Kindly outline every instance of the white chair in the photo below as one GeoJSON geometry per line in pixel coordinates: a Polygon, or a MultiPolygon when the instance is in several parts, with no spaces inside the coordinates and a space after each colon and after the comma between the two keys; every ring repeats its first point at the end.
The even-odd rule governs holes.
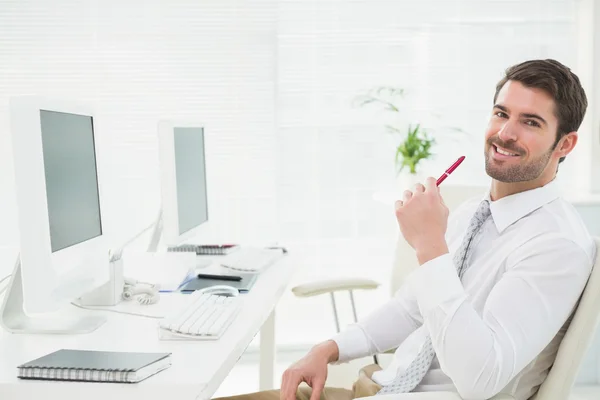
{"type": "MultiPolygon", "coordinates": [[[[545,380],[531,400],[567,400],[577,375],[579,367],[591,342],[600,318],[600,238],[596,238],[597,255],[594,267],[571,323],[559,347],[554,364],[545,380]]],[[[366,279],[356,279],[354,280],[317,282],[296,286],[292,290],[297,296],[306,297],[327,293],[331,294],[337,326],[339,331],[334,293],[345,290],[349,291],[363,289],[367,290],[377,288],[379,283],[366,279]]],[[[418,266],[412,250],[401,237],[397,246],[391,284],[391,293],[395,292],[409,272],[418,266]]],[[[336,369],[344,366],[332,366],[327,385],[335,387],[351,387],[360,367],[366,364],[369,360],[360,360],[361,364],[354,363],[351,368],[345,367],[342,373],[336,373],[336,369]]],[[[428,393],[413,393],[398,395],[380,395],[372,400],[460,400],[458,393],[444,392],[430,392],[428,393]]],[[[483,192],[482,188],[462,188],[447,186],[442,192],[447,205],[452,210],[464,199],[483,192]]],[[[510,400],[512,396],[498,395],[492,400],[510,400]]],[[[353,298],[351,295],[354,316],[356,314],[353,298]]]]}

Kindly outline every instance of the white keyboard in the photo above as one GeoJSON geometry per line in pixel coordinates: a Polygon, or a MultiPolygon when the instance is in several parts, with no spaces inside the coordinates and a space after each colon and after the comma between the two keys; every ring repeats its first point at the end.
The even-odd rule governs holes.
{"type": "Polygon", "coordinates": [[[231,253],[217,259],[217,263],[225,267],[236,270],[251,272],[259,272],[265,269],[277,260],[282,257],[282,251],[279,249],[269,249],[249,247],[241,247],[241,248],[231,253]]]}
{"type": "Polygon", "coordinates": [[[185,306],[174,311],[162,319],[159,324],[159,335],[161,339],[178,339],[215,340],[220,338],[240,310],[241,304],[239,297],[229,297],[205,293],[200,291],[196,291],[188,295],[189,299],[185,306]]]}

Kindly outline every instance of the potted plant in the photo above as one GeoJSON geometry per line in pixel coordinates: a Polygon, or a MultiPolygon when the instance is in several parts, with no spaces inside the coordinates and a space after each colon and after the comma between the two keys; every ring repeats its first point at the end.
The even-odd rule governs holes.
{"type": "Polygon", "coordinates": [[[394,160],[396,172],[396,176],[403,174],[410,174],[408,180],[413,181],[418,180],[419,164],[424,160],[430,159],[433,155],[432,150],[436,140],[430,136],[426,129],[422,128],[421,124],[409,124],[405,127],[400,126],[400,109],[398,105],[398,100],[404,97],[404,89],[400,88],[383,86],[371,89],[366,94],[359,96],[355,99],[357,105],[361,107],[369,105],[376,105],[383,106],[384,110],[394,113],[394,123],[389,123],[385,125],[386,130],[392,134],[401,136],[396,146],[394,160]]]}

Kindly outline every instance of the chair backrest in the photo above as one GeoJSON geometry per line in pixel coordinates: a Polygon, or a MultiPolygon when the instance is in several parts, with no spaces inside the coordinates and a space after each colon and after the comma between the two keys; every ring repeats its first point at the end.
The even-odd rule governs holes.
{"type": "Polygon", "coordinates": [[[533,399],[538,400],[564,400],[568,399],[580,367],[592,340],[600,318],[600,237],[596,237],[596,260],[590,276],[572,320],[559,347],[555,361],[547,377],[540,387],[533,399]]]}
{"type": "MultiPolygon", "coordinates": [[[[402,284],[406,276],[412,271],[419,266],[414,250],[404,239],[400,234],[397,241],[392,272],[390,286],[392,296],[402,284]]],[[[488,188],[488,186],[466,186],[446,184],[440,186],[440,190],[445,203],[451,212],[467,199],[480,195],[482,196],[488,188]]]]}

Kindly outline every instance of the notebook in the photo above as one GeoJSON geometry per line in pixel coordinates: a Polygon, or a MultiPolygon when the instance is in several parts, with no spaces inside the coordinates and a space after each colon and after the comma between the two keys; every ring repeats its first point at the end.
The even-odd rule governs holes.
{"type": "Polygon", "coordinates": [[[18,366],[18,377],[22,379],[32,379],[72,381],[107,382],[128,383],[137,383],[171,366],[171,353],[150,353],[116,352],[81,350],[62,349],[18,366]]]}

